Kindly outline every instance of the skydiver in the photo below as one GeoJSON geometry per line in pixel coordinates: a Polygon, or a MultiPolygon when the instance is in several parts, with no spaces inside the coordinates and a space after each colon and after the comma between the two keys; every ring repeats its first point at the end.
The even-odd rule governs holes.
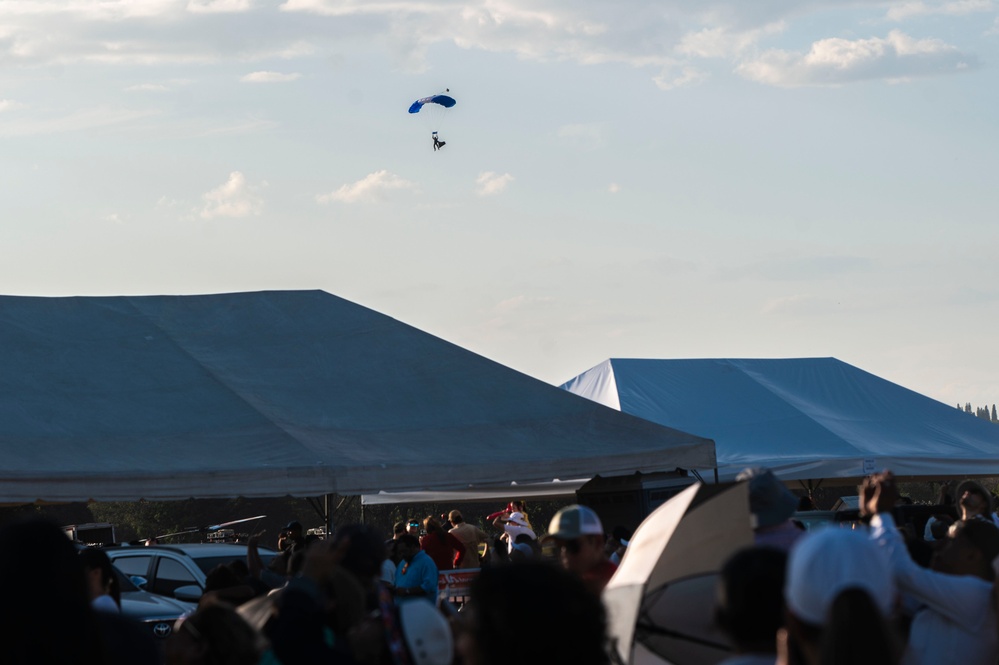
{"type": "Polygon", "coordinates": [[[433,149],[436,151],[446,145],[446,142],[440,141],[438,137],[437,132],[433,132],[433,149]]]}

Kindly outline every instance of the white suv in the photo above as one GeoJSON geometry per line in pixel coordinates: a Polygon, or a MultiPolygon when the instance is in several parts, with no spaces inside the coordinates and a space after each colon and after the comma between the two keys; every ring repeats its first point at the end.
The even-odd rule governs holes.
{"type": "MultiPolygon", "coordinates": [[[[215,543],[161,545],[144,547],[136,546],[108,547],[104,549],[117,569],[121,571],[141,588],[152,593],[171,597],[190,602],[197,602],[203,593],[207,576],[218,564],[227,564],[235,559],[246,561],[247,545],[215,543]]],[[[260,556],[265,566],[278,553],[266,548],[259,548],[260,556]]]]}

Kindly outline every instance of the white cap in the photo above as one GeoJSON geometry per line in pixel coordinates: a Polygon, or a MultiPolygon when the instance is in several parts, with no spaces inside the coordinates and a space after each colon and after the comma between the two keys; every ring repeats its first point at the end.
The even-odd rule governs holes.
{"type": "Polygon", "coordinates": [[[452,632],[448,621],[428,599],[412,599],[398,605],[402,631],[414,665],[451,665],[454,655],[454,649],[452,632]]]}
{"type": "Polygon", "coordinates": [[[823,625],[834,600],[843,591],[850,588],[858,588],[867,592],[876,606],[887,616],[894,604],[896,594],[892,571],[886,554],[863,533],[843,528],[829,527],[802,535],[790,551],[784,590],[785,601],[789,610],[801,620],[814,625],[823,625]]]}

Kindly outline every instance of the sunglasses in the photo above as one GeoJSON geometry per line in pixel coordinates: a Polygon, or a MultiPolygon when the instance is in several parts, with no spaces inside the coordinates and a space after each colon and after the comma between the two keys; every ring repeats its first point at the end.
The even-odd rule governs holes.
{"type": "Polygon", "coordinates": [[[417,522],[411,522],[407,525],[410,527],[418,527],[421,525],[417,522]]]}

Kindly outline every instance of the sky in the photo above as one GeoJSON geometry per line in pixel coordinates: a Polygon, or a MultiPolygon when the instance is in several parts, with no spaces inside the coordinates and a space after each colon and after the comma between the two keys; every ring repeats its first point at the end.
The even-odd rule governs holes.
{"type": "Polygon", "coordinates": [[[831,356],[951,405],[999,403],[999,219],[999,0],[910,1],[642,0],[0,0],[0,293],[11,295],[151,295],[318,288],[376,310],[548,383],[560,384],[608,358],[763,358],[831,356]],[[406,113],[413,100],[448,90],[458,104],[440,116],[406,113]],[[433,130],[448,144],[432,150],[433,130]]]}

